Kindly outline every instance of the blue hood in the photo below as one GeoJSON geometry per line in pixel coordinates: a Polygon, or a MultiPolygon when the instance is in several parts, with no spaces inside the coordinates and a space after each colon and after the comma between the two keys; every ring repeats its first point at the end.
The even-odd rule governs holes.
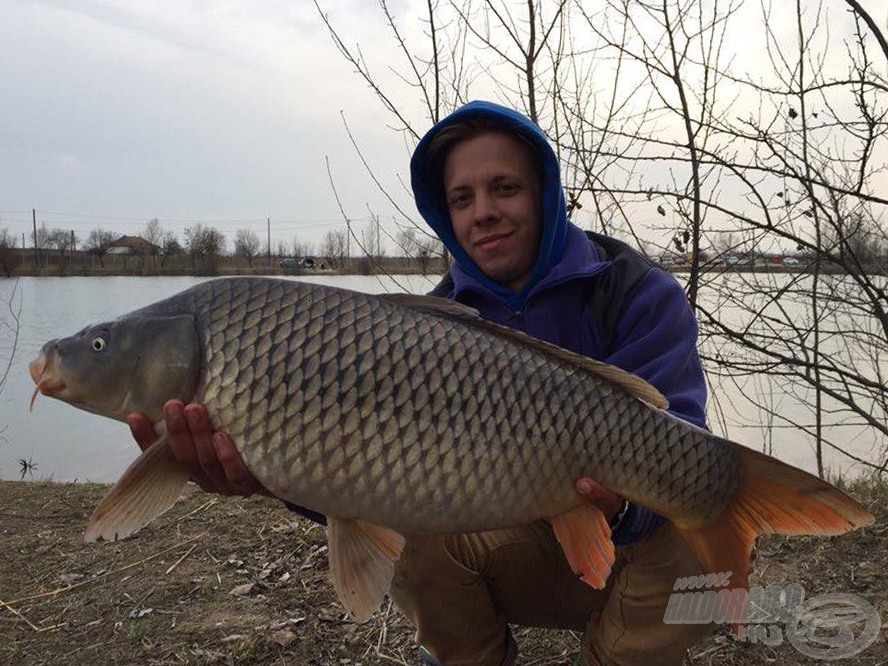
{"type": "Polygon", "coordinates": [[[511,109],[485,101],[474,101],[458,109],[430,129],[417,146],[411,161],[411,181],[418,210],[427,223],[444,244],[462,270],[504,300],[513,311],[520,311],[529,292],[559,261],[564,253],[568,232],[566,206],[557,158],[541,129],[525,116],[511,109]],[[459,245],[454,235],[442,183],[434,176],[427,152],[429,143],[434,135],[443,127],[465,118],[479,116],[495,119],[503,128],[519,130],[534,143],[542,159],[544,176],[542,192],[542,229],[539,252],[531,276],[520,293],[512,291],[485,276],[459,245]]]}

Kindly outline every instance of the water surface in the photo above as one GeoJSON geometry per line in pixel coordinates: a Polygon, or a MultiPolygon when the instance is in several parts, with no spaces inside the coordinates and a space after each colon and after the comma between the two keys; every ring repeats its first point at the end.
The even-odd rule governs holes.
{"type": "MultiPolygon", "coordinates": [[[[31,460],[37,465],[32,478],[112,482],[139,453],[126,425],[93,415],[43,396],[37,399],[33,413],[28,414],[28,404],[33,388],[26,366],[47,340],[72,334],[84,326],[112,318],[171,295],[208,278],[187,277],[70,277],[62,278],[21,278],[17,284],[21,300],[19,342],[7,383],[0,397],[0,478],[19,478],[21,460],[31,460]]],[[[770,429],[771,424],[751,406],[744,393],[772,391],[774,385],[751,378],[738,385],[731,382],[716,383],[710,403],[710,421],[715,432],[725,428],[729,437],[756,449],[766,448],[774,455],[811,471],[816,470],[811,438],[792,428],[770,429]]],[[[372,293],[393,291],[428,292],[436,280],[419,276],[378,277],[374,276],[313,276],[294,278],[372,293]]],[[[875,463],[883,444],[873,429],[864,427],[842,428],[841,439],[852,453],[875,463]]],[[[803,396],[781,395],[775,408],[802,421],[809,412],[803,396]]],[[[828,449],[825,458],[829,468],[854,473],[848,458],[828,449]]],[[[7,330],[0,333],[0,362],[8,359],[11,341],[7,330]]],[[[0,295],[9,294],[15,282],[8,280],[0,282],[0,295]]]]}

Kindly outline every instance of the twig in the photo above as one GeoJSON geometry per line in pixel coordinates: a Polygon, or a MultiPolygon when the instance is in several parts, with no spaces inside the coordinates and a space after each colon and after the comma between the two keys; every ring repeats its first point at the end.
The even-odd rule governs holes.
{"type": "Polygon", "coordinates": [[[381,653],[376,653],[378,657],[392,662],[401,666],[407,666],[407,662],[402,659],[398,659],[380,652],[381,653]]]}
{"type": "Polygon", "coordinates": [[[0,511],[0,516],[29,521],[34,520],[69,519],[67,518],[80,517],[84,515],[82,510],[65,514],[46,514],[24,515],[17,514],[12,512],[0,511]]]}
{"type": "Polygon", "coordinates": [[[63,660],[75,654],[80,651],[86,650],[90,650],[106,645],[116,642],[117,638],[115,637],[110,640],[97,643],[87,646],[83,646],[79,647],[72,651],[64,655],[61,659],[63,660]]]}
{"type": "Polygon", "coordinates": [[[705,656],[712,653],[720,651],[725,646],[721,645],[717,645],[704,651],[697,655],[695,655],[694,659],[700,659],[705,656]]]}
{"type": "Polygon", "coordinates": [[[20,329],[20,317],[22,305],[22,296],[19,287],[19,281],[17,278],[14,283],[8,300],[4,299],[0,299],[5,304],[9,315],[14,323],[14,325],[10,325],[4,321],[3,323],[13,334],[11,345],[11,353],[0,375],[0,389],[1,391],[6,382],[14,360],[17,348],[20,329]],[[19,290],[19,296],[18,309],[14,305],[16,293],[19,290]]]}
{"type": "Polygon", "coordinates": [[[376,647],[376,654],[379,655],[383,646],[387,641],[387,624],[392,604],[390,599],[384,614],[381,620],[381,627],[376,647]]]}
{"type": "Polygon", "coordinates": [[[199,507],[186,514],[177,520],[181,521],[213,505],[218,502],[218,498],[213,498],[199,507]]]}
{"type": "Polygon", "coordinates": [[[169,574],[196,548],[197,544],[195,543],[190,549],[173,564],[165,571],[165,575],[169,574]]]}
{"type": "Polygon", "coordinates": [[[54,629],[64,625],[65,623],[57,624],[42,628],[35,625],[31,622],[23,615],[9,604],[1,600],[0,601],[0,605],[8,609],[9,611],[22,620],[35,632],[40,633],[54,629]]]}
{"type": "Polygon", "coordinates": [[[83,581],[51,591],[19,598],[8,603],[18,603],[35,599],[54,596],[96,581],[97,580],[121,572],[157,558],[167,553],[192,543],[204,537],[204,533],[189,540],[166,549],[136,562],[129,564],[117,569],[99,574],[87,580],[83,581]]]}

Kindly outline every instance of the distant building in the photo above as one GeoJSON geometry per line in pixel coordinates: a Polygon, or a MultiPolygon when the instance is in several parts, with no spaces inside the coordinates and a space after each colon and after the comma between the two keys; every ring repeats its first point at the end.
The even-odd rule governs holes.
{"type": "Polygon", "coordinates": [[[161,248],[138,236],[123,236],[111,243],[108,254],[113,255],[148,255],[160,253],[161,248]]]}

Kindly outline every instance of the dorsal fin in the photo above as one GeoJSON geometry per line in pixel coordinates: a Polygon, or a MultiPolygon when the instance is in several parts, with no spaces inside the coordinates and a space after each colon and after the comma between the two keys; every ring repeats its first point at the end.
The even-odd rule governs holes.
{"type": "Polygon", "coordinates": [[[533,337],[523,332],[482,318],[477,310],[451,300],[438,297],[398,293],[381,295],[382,298],[402,307],[461,322],[467,325],[486,331],[524,346],[537,350],[557,359],[572,364],[620,387],[631,395],[655,407],[662,409],[668,409],[668,400],[653,386],[645,380],[618,367],[586,357],[533,337]]]}
{"type": "Polygon", "coordinates": [[[484,321],[478,310],[458,302],[448,299],[435,296],[419,295],[404,293],[391,293],[389,294],[381,294],[380,297],[402,307],[434,315],[463,320],[473,324],[477,320],[484,321]]]}

